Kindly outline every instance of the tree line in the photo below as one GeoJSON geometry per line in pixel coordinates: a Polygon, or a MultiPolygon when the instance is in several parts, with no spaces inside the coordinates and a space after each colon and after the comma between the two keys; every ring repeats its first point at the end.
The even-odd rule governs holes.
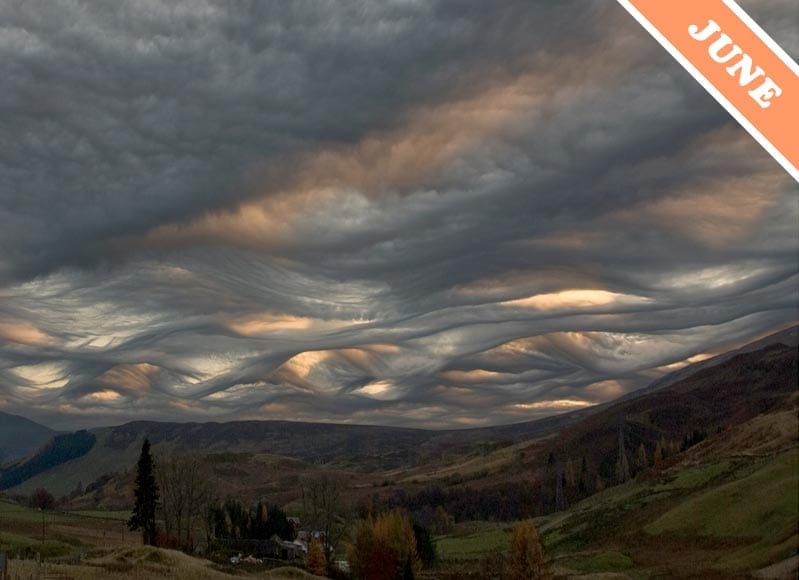
{"type": "MultiPolygon", "coordinates": [[[[203,529],[208,540],[207,550],[211,550],[214,542],[224,545],[226,540],[266,540],[275,535],[286,541],[294,540],[297,531],[281,507],[260,500],[249,507],[234,496],[218,501],[202,461],[196,457],[172,455],[154,457],[149,441],[145,440],[137,463],[134,495],[135,499],[132,515],[128,523],[130,530],[140,530],[145,544],[193,550],[193,534],[203,529]]],[[[414,578],[424,566],[431,566],[436,561],[436,552],[429,529],[411,520],[406,512],[396,510],[354,521],[354,507],[343,480],[332,477],[317,477],[304,482],[302,489],[302,518],[307,528],[317,531],[319,535],[310,540],[305,563],[308,570],[316,574],[335,577],[343,574],[335,565],[336,554],[346,553],[355,577],[372,580],[414,578]]]]}
{"type": "Polygon", "coordinates": [[[673,457],[705,439],[708,434],[700,430],[693,430],[684,436],[681,441],[662,437],[649,444],[631,437],[622,426],[619,430],[614,451],[596,462],[588,455],[562,457],[562,451],[550,450],[545,466],[530,477],[477,486],[469,484],[453,486],[434,484],[413,490],[399,488],[378,492],[360,500],[359,513],[362,518],[373,512],[395,509],[406,509],[417,519],[434,528],[433,513],[438,508],[455,522],[476,520],[513,521],[542,516],[557,511],[562,511],[577,502],[612,485],[622,484],[648,469],[665,467],[667,459],[673,457]]]}
{"type": "MultiPolygon", "coordinates": [[[[412,491],[400,489],[364,497],[355,503],[344,480],[327,476],[306,480],[301,487],[302,521],[305,527],[316,531],[307,551],[306,564],[309,570],[335,575],[335,555],[346,553],[354,577],[372,580],[413,578],[437,560],[432,534],[449,535],[455,522],[472,520],[529,521],[533,517],[567,509],[571,504],[610,485],[621,484],[651,468],[662,467],[667,459],[706,439],[705,431],[693,430],[680,441],[660,438],[652,445],[626,436],[624,425],[619,429],[615,453],[605,455],[597,466],[588,456],[560,458],[554,449],[535,478],[523,478],[477,487],[468,485],[446,488],[435,485],[412,491]]],[[[213,540],[268,539],[276,535],[287,542],[294,539],[297,531],[281,507],[261,500],[248,506],[233,496],[220,500],[205,462],[196,456],[166,454],[156,459],[152,456],[149,442],[145,439],[137,467],[134,511],[129,522],[130,529],[141,530],[145,543],[179,547],[188,551],[196,549],[198,535],[205,539],[208,551],[213,540]]],[[[511,550],[487,554],[482,565],[489,578],[541,577],[543,567],[532,576],[523,576],[544,561],[535,528],[531,523],[515,527],[511,550]]]]}

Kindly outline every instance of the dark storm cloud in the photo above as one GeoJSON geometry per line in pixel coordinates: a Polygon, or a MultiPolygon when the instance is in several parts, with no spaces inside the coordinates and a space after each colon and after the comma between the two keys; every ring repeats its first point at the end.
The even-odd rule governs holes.
{"type": "MultiPolygon", "coordinates": [[[[8,2],[0,6],[0,225],[0,408],[41,416],[60,426],[107,423],[138,417],[165,419],[281,418],[437,426],[463,426],[538,417],[612,399],[684,364],[797,320],[797,186],[623,10],[609,2],[304,2],[136,2],[8,2]]],[[[795,32],[783,21],[796,8],[785,1],[744,3],[790,53],[799,47],[795,32]]]]}
{"type": "MultiPolygon", "coordinates": [[[[0,10],[3,27],[0,74],[4,80],[0,111],[3,146],[2,205],[11,225],[2,235],[12,257],[2,264],[5,276],[38,273],[97,256],[97,244],[125,232],[139,232],[166,221],[184,221],[208,209],[229,206],[248,195],[277,187],[294,169],[292,159],[320,148],[355,143],[370,131],[398,125],[411,107],[445,102],[453,92],[477,91],[482,84],[513,76],[533,55],[568,44],[554,32],[550,22],[572,17],[575,12],[546,6],[532,12],[520,1],[486,12],[479,3],[253,2],[114,2],[5,2],[0,10]]],[[[590,37],[592,8],[574,22],[579,37],[590,37]]]]}

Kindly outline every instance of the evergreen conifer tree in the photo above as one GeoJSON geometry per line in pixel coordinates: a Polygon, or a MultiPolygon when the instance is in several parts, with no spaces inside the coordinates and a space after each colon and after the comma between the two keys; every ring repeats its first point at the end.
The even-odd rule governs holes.
{"type": "Polygon", "coordinates": [[[156,514],[159,498],[159,493],[156,481],[153,458],[150,452],[150,441],[145,437],[137,467],[137,473],[135,483],[135,503],[132,515],[128,523],[128,528],[132,531],[141,529],[144,543],[148,545],[156,545],[156,514]]]}

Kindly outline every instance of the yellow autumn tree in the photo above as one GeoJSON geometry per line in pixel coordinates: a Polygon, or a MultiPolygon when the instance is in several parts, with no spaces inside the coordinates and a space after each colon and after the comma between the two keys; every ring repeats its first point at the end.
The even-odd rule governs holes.
{"type": "Polygon", "coordinates": [[[313,575],[325,577],[327,573],[327,562],[320,542],[314,538],[309,545],[306,564],[306,569],[313,575]]]}
{"type": "Polygon", "coordinates": [[[512,533],[511,548],[508,566],[508,580],[536,580],[550,578],[539,536],[532,520],[526,520],[515,525],[512,533]]]}
{"type": "Polygon", "coordinates": [[[421,564],[417,555],[416,542],[411,523],[407,516],[397,509],[375,518],[371,517],[360,524],[356,530],[353,543],[348,547],[347,555],[353,577],[365,580],[394,580],[410,574],[417,576],[421,569],[421,564]]]}

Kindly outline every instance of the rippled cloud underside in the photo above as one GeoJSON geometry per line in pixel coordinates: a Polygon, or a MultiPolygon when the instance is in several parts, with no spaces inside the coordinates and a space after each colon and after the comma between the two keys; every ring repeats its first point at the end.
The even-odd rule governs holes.
{"type": "MultiPolygon", "coordinates": [[[[630,392],[675,369],[797,321],[798,186],[614,1],[433,0],[240,2],[125,0],[110,5],[84,0],[10,0],[0,6],[0,407],[68,428],[137,419],[184,420],[283,419],[437,427],[465,427],[527,420],[597,404],[630,392]]],[[[790,0],[751,0],[741,3],[791,55],[799,53],[798,6],[790,0]]]]}

